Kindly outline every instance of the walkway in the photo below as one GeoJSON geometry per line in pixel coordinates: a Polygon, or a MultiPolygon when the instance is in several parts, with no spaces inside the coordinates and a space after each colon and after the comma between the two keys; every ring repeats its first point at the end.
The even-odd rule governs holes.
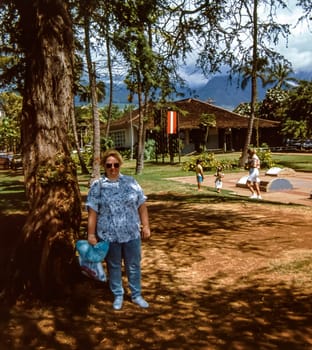
{"type": "MultiPolygon", "coordinates": [[[[263,200],[292,204],[290,203],[312,206],[312,199],[310,198],[312,191],[312,173],[296,172],[294,175],[280,176],[281,178],[289,180],[293,187],[293,190],[286,190],[270,192],[263,192],[261,193],[263,200]]],[[[245,172],[233,173],[225,173],[225,176],[223,180],[223,189],[229,190],[238,195],[239,196],[244,196],[248,197],[250,194],[249,190],[246,188],[237,187],[236,184],[242,177],[247,175],[246,170],[245,172]]],[[[190,183],[196,185],[196,180],[195,175],[191,176],[171,178],[171,180],[174,180],[186,183],[190,183]]],[[[214,187],[214,177],[211,173],[205,176],[203,187],[207,186],[214,187]]],[[[266,176],[264,171],[260,173],[260,179],[273,179],[273,177],[266,176]]]]}

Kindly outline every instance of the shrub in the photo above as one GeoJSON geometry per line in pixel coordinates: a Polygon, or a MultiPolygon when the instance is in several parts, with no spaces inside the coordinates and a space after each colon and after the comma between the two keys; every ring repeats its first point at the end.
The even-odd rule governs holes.
{"type": "Polygon", "coordinates": [[[204,171],[210,171],[214,170],[219,166],[223,166],[221,167],[225,170],[233,169],[232,168],[237,166],[238,162],[238,160],[220,160],[215,158],[215,154],[206,152],[198,156],[195,156],[183,163],[182,169],[186,171],[195,171],[196,163],[197,159],[201,159],[202,160],[202,164],[204,171]]]}
{"type": "Polygon", "coordinates": [[[257,151],[257,154],[260,160],[261,166],[261,168],[270,168],[274,166],[275,165],[273,160],[271,152],[267,144],[262,144],[261,149],[260,147],[257,151]]]}
{"type": "Polygon", "coordinates": [[[146,160],[150,160],[155,159],[156,155],[155,154],[156,144],[155,140],[151,139],[148,139],[145,144],[144,155],[144,159],[146,160]]]}

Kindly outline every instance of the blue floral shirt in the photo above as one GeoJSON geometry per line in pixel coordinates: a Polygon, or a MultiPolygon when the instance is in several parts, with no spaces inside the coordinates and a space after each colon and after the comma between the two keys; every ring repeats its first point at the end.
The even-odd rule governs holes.
{"type": "Polygon", "coordinates": [[[90,208],[97,212],[97,236],[102,240],[123,243],[140,237],[140,219],[138,209],[146,200],[146,198],[141,187],[133,177],[120,174],[117,181],[111,181],[104,176],[93,182],[89,191],[86,204],[87,209],[90,208]]]}

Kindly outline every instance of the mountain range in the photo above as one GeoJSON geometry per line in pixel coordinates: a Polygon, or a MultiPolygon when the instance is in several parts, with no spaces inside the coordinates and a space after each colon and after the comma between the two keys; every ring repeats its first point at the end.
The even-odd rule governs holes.
{"type": "MultiPolygon", "coordinates": [[[[214,77],[206,84],[202,86],[198,86],[196,89],[197,98],[204,101],[210,101],[216,105],[227,109],[232,110],[240,104],[245,102],[249,103],[251,100],[251,84],[249,81],[244,91],[240,86],[240,82],[237,76],[231,80],[229,80],[228,76],[223,75],[214,77]]],[[[263,88],[261,81],[259,79],[257,88],[258,90],[258,100],[263,100],[265,96],[267,90],[273,87],[273,85],[269,85],[263,88]]],[[[301,73],[294,74],[293,77],[299,80],[305,80],[312,81],[312,72],[299,72],[301,73]]]]}
{"type": "MultiPolygon", "coordinates": [[[[237,107],[241,103],[250,102],[251,98],[251,86],[249,82],[245,89],[241,89],[238,77],[234,77],[230,81],[227,75],[219,75],[210,79],[207,83],[197,84],[195,85],[189,82],[188,87],[179,90],[181,97],[173,99],[176,100],[186,98],[195,98],[200,100],[209,102],[225,109],[232,110],[237,107]]],[[[125,85],[121,82],[114,88],[113,103],[120,106],[126,105],[129,103],[127,98],[129,93],[125,85]]],[[[303,80],[312,81],[312,72],[305,72],[301,71],[293,75],[293,77],[299,80],[303,80]]],[[[260,80],[258,86],[258,100],[263,100],[267,91],[271,86],[262,87],[260,80]]],[[[104,104],[108,103],[108,98],[103,101],[104,104]]],[[[137,103],[134,99],[133,104],[137,103]]]]}

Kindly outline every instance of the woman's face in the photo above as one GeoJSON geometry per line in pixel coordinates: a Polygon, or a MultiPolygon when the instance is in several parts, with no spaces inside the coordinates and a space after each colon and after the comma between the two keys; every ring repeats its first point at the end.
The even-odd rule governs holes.
{"type": "Polygon", "coordinates": [[[120,168],[121,164],[119,163],[118,159],[112,156],[111,156],[107,158],[105,164],[104,164],[106,176],[111,180],[117,180],[119,176],[120,168]]]}

